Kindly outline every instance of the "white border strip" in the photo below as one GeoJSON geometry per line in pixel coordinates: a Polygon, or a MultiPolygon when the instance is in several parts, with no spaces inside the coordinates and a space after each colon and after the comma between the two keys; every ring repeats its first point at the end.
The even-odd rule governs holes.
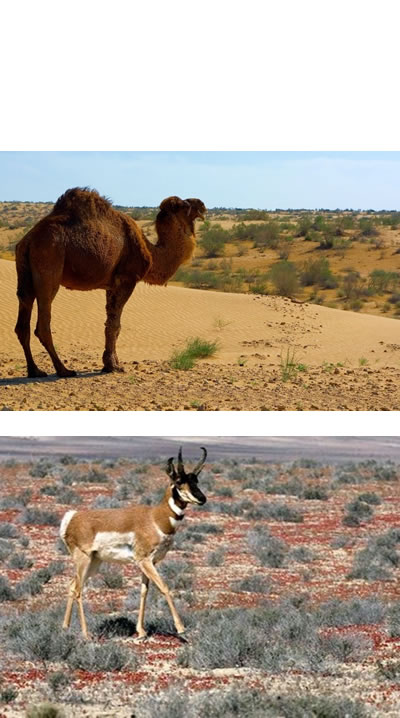
{"type": "Polygon", "coordinates": [[[0,435],[5,436],[184,436],[307,436],[399,436],[400,412],[291,412],[231,412],[128,412],[0,412],[0,435]]]}

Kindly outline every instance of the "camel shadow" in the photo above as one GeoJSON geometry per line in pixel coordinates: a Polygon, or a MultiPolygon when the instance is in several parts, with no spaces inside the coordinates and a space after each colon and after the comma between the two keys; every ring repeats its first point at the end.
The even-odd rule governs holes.
{"type": "MultiPolygon", "coordinates": [[[[10,377],[9,379],[1,378],[0,381],[0,386],[9,386],[28,385],[34,383],[53,383],[65,378],[54,374],[43,377],[10,377]]],[[[74,377],[68,377],[68,381],[71,382],[78,380],[86,379],[98,376],[105,376],[107,375],[100,370],[94,371],[80,372],[74,377]]]]}

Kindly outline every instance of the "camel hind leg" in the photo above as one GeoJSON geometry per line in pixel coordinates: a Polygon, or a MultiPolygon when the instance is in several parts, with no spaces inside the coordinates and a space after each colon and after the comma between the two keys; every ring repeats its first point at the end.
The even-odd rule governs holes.
{"type": "Polygon", "coordinates": [[[72,370],[67,369],[60,359],[53,344],[51,329],[51,304],[59,289],[60,283],[56,276],[43,275],[35,282],[38,310],[38,317],[35,334],[38,338],[50,356],[57,374],[59,377],[69,377],[76,376],[76,372],[72,370]]]}
{"type": "Polygon", "coordinates": [[[15,327],[15,331],[24,351],[27,365],[27,371],[28,377],[43,377],[47,376],[46,372],[39,369],[33,358],[30,346],[30,323],[33,305],[35,298],[34,292],[18,297],[19,301],[19,309],[17,323],[15,327]]]}

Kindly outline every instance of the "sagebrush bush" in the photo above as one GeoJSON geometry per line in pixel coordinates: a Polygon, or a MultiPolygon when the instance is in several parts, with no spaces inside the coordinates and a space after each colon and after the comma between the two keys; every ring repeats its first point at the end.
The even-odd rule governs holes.
{"type": "Polygon", "coordinates": [[[25,507],[29,502],[32,497],[33,493],[31,490],[27,489],[15,496],[9,495],[2,498],[0,502],[0,508],[5,509],[9,509],[13,508],[20,509],[25,507]]]}
{"type": "Polygon", "coordinates": [[[40,478],[44,478],[51,473],[55,466],[54,460],[47,459],[43,457],[36,462],[31,468],[29,472],[31,477],[40,478]]]}
{"type": "Polygon", "coordinates": [[[232,590],[236,592],[248,592],[261,593],[265,594],[270,592],[272,584],[270,580],[266,577],[259,574],[254,574],[248,577],[234,582],[231,586],[232,590]]]}
{"type": "Polygon", "coordinates": [[[249,532],[247,537],[250,550],[262,565],[274,568],[278,568],[283,566],[288,553],[288,545],[282,539],[272,536],[268,530],[260,526],[256,526],[253,530],[249,532]]]}
{"type": "Polygon", "coordinates": [[[60,516],[54,512],[46,509],[42,509],[35,507],[27,507],[22,514],[20,518],[21,523],[25,524],[38,525],[45,525],[58,526],[60,522],[60,516]]]}
{"type": "Polygon", "coordinates": [[[9,568],[16,569],[23,569],[32,567],[33,561],[22,552],[18,553],[15,553],[9,558],[8,563],[9,568]]]}
{"type": "Polygon", "coordinates": [[[369,539],[365,547],[356,553],[354,558],[352,570],[346,578],[350,579],[379,580],[389,580],[391,576],[390,569],[397,568],[400,564],[400,555],[397,548],[400,543],[400,529],[391,529],[384,533],[369,539]]]}
{"type": "Polygon", "coordinates": [[[0,575],[0,602],[10,601],[15,600],[16,597],[13,589],[9,582],[8,578],[0,575]]]}
{"type": "Polygon", "coordinates": [[[206,557],[206,565],[213,567],[217,567],[223,565],[225,557],[225,548],[220,547],[213,551],[209,553],[206,557]]]}
{"type": "Polygon", "coordinates": [[[80,639],[75,641],[72,650],[67,654],[66,661],[70,668],[75,669],[81,669],[94,672],[103,671],[107,672],[112,671],[119,671],[128,667],[132,670],[136,668],[138,664],[137,656],[130,650],[113,642],[109,642],[102,644],[80,639]]]}
{"type": "Polygon", "coordinates": [[[12,524],[8,522],[0,522],[0,537],[3,538],[9,538],[13,539],[19,537],[19,533],[15,525],[12,524]]]}
{"type": "Polygon", "coordinates": [[[317,613],[318,619],[321,624],[327,626],[345,626],[369,624],[376,624],[380,623],[384,620],[386,612],[386,607],[378,598],[360,598],[356,597],[343,601],[336,599],[320,604],[317,613]]]}
{"type": "Polygon", "coordinates": [[[174,686],[165,691],[155,694],[138,696],[134,704],[134,713],[142,718],[205,718],[209,716],[219,716],[247,718],[367,718],[371,715],[368,708],[361,702],[334,695],[313,695],[309,693],[292,695],[278,694],[271,694],[252,688],[230,688],[223,690],[209,690],[190,693],[174,686]]]}

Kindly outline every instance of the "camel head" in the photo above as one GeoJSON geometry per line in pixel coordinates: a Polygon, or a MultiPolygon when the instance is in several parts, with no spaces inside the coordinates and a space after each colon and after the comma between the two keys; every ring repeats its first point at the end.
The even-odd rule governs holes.
{"type": "Polygon", "coordinates": [[[190,198],[183,201],[189,204],[189,208],[188,213],[189,217],[192,221],[198,218],[204,221],[207,210],[204,204],[200,199],[194,198],[190,198]]]}
{"type": "Polygon", "coordinates": [[[199,199],[195,198],[191,198],[183,200],[176,196],[172,196],[163,200],[160,205],[160,213],[167,214],[179,214],[191,223],[198,218],[204,220],[205,214],[207,210],[203,202],[199,199]]]}

